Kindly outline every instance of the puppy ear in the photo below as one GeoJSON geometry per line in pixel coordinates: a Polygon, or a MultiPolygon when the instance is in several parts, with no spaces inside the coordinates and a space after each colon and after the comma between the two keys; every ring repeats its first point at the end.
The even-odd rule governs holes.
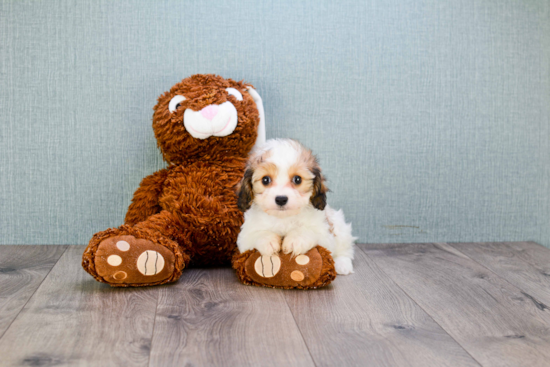
{"type": "Polygon", "coordinates": [[[316,167],[311,170],[314,175],[313,184],[313,190],[312,195],[310,199],[311,204],[318,210],[324,210],[326,203],[326,194],[328,190],[325,184],[325,179],[321,173],[320,168],[316,167]]]}
{"type": "Polygon", "coordinates": [[[253,171],[250,167],[245,172],[243,178],[237,188],[237,197],[238,195],[237,205],[240,210],[244,212],[250,208],[254,197],[252,183],[253,171]]]}

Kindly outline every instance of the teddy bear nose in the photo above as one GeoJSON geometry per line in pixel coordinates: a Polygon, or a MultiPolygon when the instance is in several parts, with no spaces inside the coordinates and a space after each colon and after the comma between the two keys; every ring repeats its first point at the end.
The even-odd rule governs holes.
{"type": "Polygon", "coordinates": [[[219,109],[218,106],[214,105],[209,105],[201,110],[201,115],[207,119],[211,121],[217,114],[219,109]]]}

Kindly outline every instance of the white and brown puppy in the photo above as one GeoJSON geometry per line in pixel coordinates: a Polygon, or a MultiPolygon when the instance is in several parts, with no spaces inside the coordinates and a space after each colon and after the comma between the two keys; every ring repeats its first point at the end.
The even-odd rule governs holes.
{"type": "Polygon", "coordinates": [[[295,140],[285,139],[272,139],[251,153],[243,179],[238,188],[238,206],[244,213],[245,220],[237,240],[238,247],[241,253],[255,248],[263,255],[273,255],[281,250],[285,253],[291,253],[295,256],[305,253],[317,245],[323,246],[332,253],[337,274],[348,274],[353,272],[352,262],[354,251],[354,242],[356,238],[352,236],[351,224],[346,224],[342,210],[336,211],[326,204],[326,196],[327,188],[318,163],[311,151],[295,140]]]}

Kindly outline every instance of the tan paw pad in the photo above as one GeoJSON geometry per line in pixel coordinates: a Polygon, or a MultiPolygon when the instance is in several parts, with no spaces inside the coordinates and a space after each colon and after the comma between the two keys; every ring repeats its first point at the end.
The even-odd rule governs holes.
{"type": "Polygon", "coordinates": [[[304,265],[308,264],[310,260],[308,256],[306,255],[300,255],[296,257],[295,260],[298,265],[304,265]]]}
{"type": "Polygon", "coordinates": [[[257,274],[265,278],[270,278],[275,276],[279,271],[281,267],[281,261],[279,256],[274,255],[270,256],[259,256],[255,263],[254,268],[257,274]]]}
{"type": "Polygon", "coordinates": [[[126,279],[127,275],[127,273],[123,271],[117,271],[113,276],[113,278],[120,281],[126,279]]]}
{"type": "Polygon", "coordinates": [[[110,255],[107,259],[107,263],[110,265],[115,267],[120,265],[122,263],[122,259],[120,256],[116,255],[110,255]]]}
{"type": "Polygon", "coordinates": [[[291,279],[295,281],[299,282],[303,280],[304,280],[305,276],[304,275],[301,271],[297,270],[294,270],[290,275],[291,279]]]}
{"type": "Polygon", "coordinates": [[[119,241],[116,243],[116,247],[121,251],[125,252],[129,250],[130,248],[130,246],[128,242],[124,241],[119,241]]]}
{"type": "Polygon", "coordinates": [[[159,252],[151,250],[147,250],[138,257],[137,264],[138,271],[147,276],[152,276],[157,274],[161,272],[164,267],[165,262],[163,256],[159,252]]]}

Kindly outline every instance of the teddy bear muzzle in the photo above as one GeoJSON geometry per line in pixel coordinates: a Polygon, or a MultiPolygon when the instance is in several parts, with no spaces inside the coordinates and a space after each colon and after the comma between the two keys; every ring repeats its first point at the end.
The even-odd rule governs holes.
{"type": "Polygon", "coordinates": [[[207,106],[198,111],[194,111],[189,108],[185,110],[183,118],[184,126],[191,136],[198,139],[205,139],[211,136],[221,137],[230,135],[235,129],[237,125],[238,117],[237,111],[234,105],[231,102],[227,101],[219,105],[213,104],[207,106]]]}

